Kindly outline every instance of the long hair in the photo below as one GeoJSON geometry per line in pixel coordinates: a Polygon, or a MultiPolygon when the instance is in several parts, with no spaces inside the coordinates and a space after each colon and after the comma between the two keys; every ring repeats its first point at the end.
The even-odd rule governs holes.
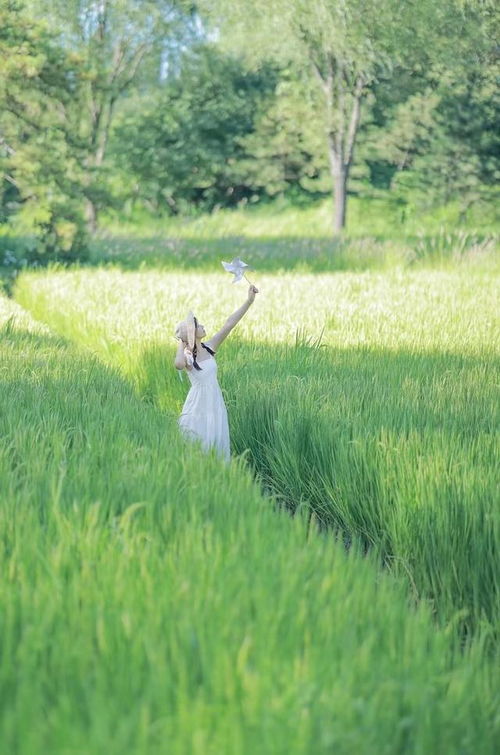
{"type": "Polygon", "coordinates": [[[195,331],[195,341],[192,352],[193,356],[193,366],[199,371],[203,370],[202,369],[197,362],[197,358],[196,360],[197,355],[196,334],[196,330],[198,326],[198,322],[196,317],[194,317],[195,331]]]}
{"type": "MultiPolygon", "coordinates": [[[[193,366],[199,371],[203,370],[202,369],[197,362],[196,357],[197,357],[196,334],[196,330],[198,326],[198,322],[196,317],[194,317],[195,329],[195,341],[194,346],[192,351],[193,355],[193,366]]],[[[209,347],[204,344],[200,344],[213,356],[215,356],[215,352],[209,347]]]]}

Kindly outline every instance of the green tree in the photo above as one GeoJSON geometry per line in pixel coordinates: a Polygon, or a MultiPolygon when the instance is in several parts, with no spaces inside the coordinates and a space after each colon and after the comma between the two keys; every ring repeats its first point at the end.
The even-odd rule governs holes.
{"type": "Polygon", "coordinates": [[[187,212],[192,205],[209,211],[219,205],[233,205],[253,192],[240,165],[245,156],[244,137],[253,131],[256,112],[262,103],[272,96],[276,81],[276,74],[270,68],[255,74],[248,72],[238,60],[222,55],[209,44],[192,48],[185,54],[178,74],[172,75],[154,92],[129,98],[122,108],[112,133],[111,148],[112,159],[122,172],[123,195],[134,197],[156,212],[167,208],[172,213],[187,212]]]}
{"type": "Polygon", "coordinates": [[[191,22],[192,4],[186,0],[64,0],[31,0],[30,6],[34,11],[43,12],[56,30],[61,44],[71,58],[80,61],[80,85],[72,103],[72,113],[67,114],[67,125],[74,129],[74,134],[86,145],[83,164],[84,174],[82,189],[86,202],[86,213],[89,229],[96,231],[99,209],[107,200],[107,173],[105,163],[110,131],[119,100],[125,96],[139,80],[141,68],[151,66],[151,60],[157,67],[157,78],[161,75],[162,54],[167,52],[174,41],[179,44],[182,38],[194,34],[191,22]]]}
{"type": "Polygon", "coordinates": [[[3,178],[5,206],[3,212],[5,218],[15,218],[15,232],[37,235],[32,252],[35,257],[58,251],[68,257],[81,255],[85,239],[82,216],[79,205],[81,174],[79,167],[79,150],[82,146],[65,116],[78,88],[78,68],[63,50],[53,43],[52,37],[45,25],[30,18],[18,2],[9,0],[0,9],[0,167],[3,178]]]}
{"type": "Polygon", "coordinates": [[[378,80],[389,77],[397,66],[418,70],[427,67],[436,59],[447,60],[478,39],[476,31],[479,11],[475,4],[450,0],[440,3],[424,0],[418,3],[403,3],[399,0],[313,0],[255,0],[251,4],[244,0],[206,0],[200,3],[216,27],[221,30],[221,43],[227,48],[240,50],[256,67],[264,60],[273,59],[294,67],[303,74],[308,71],[312,87],[314,81],[322,97],[321,112],[310,115],[317,118],[324,131],[333,189],[333,230],[338,234],[345,225],[347,190],[361,118],[362,105],[378,80]]]}
{"type": "Polygon", "coordinates": [[[236,166],[242,181],[251,189],[254,196],[269,196],[286,195],[306,199],[313,194],[323,196],[328,193],[328,167],[323,154],[321,135],[309,113],[318,107],[317,92],[298,80],[281,71],[279,81],[272,96],[262,101],[255,115],[253,131],[241,139],[243,153],[236,166]]]}
{"type": "Polygon", "coordinates": [[[477,43],[459,51],[452,65],[445,66],[438,64],[423,72],[411,83],[400,76],[394,89],[407,92],[400,103],[391,98],[387,92],[378,91],[378,99],[384,103],[383,113],[375,113],[363,151],[365,158],[380,171],[384,170],[390,178],[391,189],[402,197],[419,196],[428,203],[459,201],[464,215],[473,203],[483,200],[490,201],[500,178],[500,100],[498,86],[500,68],[493,15],[483,12],[480,26],[482,38],[477,43]]]}

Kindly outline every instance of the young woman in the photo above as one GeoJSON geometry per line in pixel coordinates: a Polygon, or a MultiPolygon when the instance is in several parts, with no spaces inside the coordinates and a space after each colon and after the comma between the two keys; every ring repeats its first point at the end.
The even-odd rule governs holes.
{"type": "Polygon", "coordinates": [[[201,341],[206,335],[205,327],[190,312],[185,320],[177,325],[174,335],[180,340],[174,363],[178,371],[186,368],[191,386],[178,421],[181,430],[187,438],[201,441],[203,449],[215,448],[219,456],[228,462],[230,457],[230,445],[227,412],[222,393],[217,378],[217,365],[214,357],[219,347],[254,302],[258,290],[255,286],[250,285],[246,302],[229,317],[222,328],[206,342],[201,341]]]}

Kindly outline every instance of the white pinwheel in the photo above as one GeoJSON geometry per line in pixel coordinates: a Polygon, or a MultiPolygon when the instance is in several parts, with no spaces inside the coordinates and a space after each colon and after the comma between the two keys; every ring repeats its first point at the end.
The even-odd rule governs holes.
{"type": "Polygon", "coordinates": [[[245,272],[247,269],[251,270],[250,266],[244,262],[238,257],[235,257],[230,263],[222,262],[223,267],[226,271],[234,274],[234,278],[232,282],[235,283],[239,282],[243,277],[252,285],[246,276],[245,272]]]}

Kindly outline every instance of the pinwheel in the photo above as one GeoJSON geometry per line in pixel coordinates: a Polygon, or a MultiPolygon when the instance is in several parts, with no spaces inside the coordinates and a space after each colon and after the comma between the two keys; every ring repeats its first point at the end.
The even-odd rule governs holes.
{"type": "Polygon", "coordinates": [[[226,271],[234,274],[234,278],[232,282],[237,283],[244,277],[250,285],[253,285],[246,276],[245,271],[252,268],[238,257],[235,257],[230,263],[222,262],[223,267],[226,271]]]}

